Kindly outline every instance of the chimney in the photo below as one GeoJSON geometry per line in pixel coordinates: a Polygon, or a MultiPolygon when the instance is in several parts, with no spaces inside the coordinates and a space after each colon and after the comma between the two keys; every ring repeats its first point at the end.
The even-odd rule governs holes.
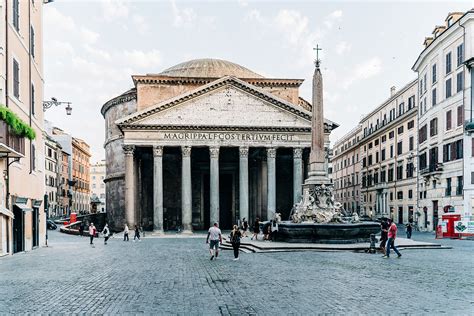
{"type": "Polygon", "coordinates": [[[396,87],[394,86],[393,85],[390,89],[390,97],[393,97],[396,91],[396,87]]]}
{"type": "Polygon", "coordinates": [[[425,48],[429,46],[432,42],[433,41],[433,37],[425,37],[424,43],[423,43],[425,47],[425,48]]]}

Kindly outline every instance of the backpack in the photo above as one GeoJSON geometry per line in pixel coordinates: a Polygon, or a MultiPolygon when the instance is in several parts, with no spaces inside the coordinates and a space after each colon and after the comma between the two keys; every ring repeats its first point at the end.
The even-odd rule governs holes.
{"type": "Polygon", "coordinates": [[[240,237],[238,233],[232,232],[231,237],[231,243],[240,243],[240,237]]]}

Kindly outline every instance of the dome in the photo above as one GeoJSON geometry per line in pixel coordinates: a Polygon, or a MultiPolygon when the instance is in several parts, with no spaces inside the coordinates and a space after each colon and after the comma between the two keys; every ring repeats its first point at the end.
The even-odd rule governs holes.
{"type": "Polygon", "coordinates": [[[160,75],[176,77],[190,77],[213,78],[218,78],[226,76],[234,76],[238,78],[262,78],[264,77],[242,66],[228,61],[217,59],[196,59],[181,63],[167,69],[160,73],[160,75]]]}

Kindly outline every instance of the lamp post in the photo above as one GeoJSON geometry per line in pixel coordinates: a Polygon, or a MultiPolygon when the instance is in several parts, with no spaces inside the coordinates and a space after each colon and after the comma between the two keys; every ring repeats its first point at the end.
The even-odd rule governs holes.
{"type": "Polygon", "coordinates": [[[47,101],[43,101],[43,109],[44,113],[45,111],[53,106],[66,105],[66,113],[67,115],[71,115],[72,111],[71,102],[62,102],[58,101],[55,97],[52,97],[51,100],[47,101]]]}

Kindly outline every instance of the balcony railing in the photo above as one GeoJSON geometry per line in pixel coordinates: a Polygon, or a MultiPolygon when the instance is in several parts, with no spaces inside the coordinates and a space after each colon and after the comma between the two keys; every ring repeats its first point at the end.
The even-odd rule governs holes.
{"type": "Polygon", "coordinates": [[[23,155],[25,155],[25,138],[12,133],[9,127],[5,121],[1,120],[0,121],[0,143],[2,143],[19,153],[23,155]]]}
{"type": "Polygon", "coordinates": [[[443,171],[443,164],[441,163],[434,163],[425,168],[421,169],[420,172],[421,175],[426,175],[439,173],[443,171]]]}

